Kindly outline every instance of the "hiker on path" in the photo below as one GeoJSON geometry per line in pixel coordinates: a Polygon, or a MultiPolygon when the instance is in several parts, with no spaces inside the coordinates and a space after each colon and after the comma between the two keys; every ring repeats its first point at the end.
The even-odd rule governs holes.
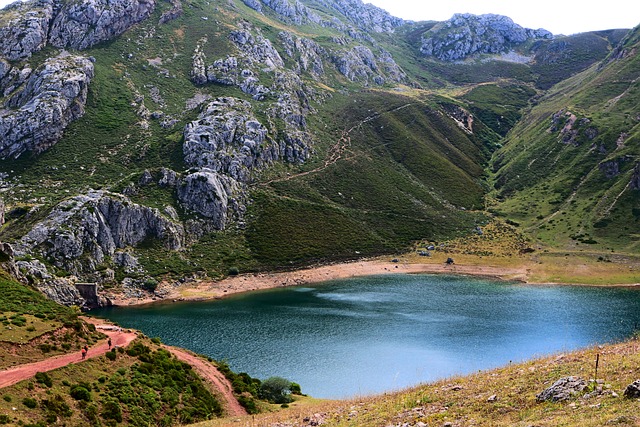
{"type": "Polygon", "coordinates": [[[110,337],[108,339],[108,348],[111,349],[112,345],[112,341],[110,337]]]}
{"type": "Polygon", "coordinates": [[[83,361],[86,357],[86,354],[87,352],[85,347],[84,346],[81,350],[81,354],[83,361]]]}

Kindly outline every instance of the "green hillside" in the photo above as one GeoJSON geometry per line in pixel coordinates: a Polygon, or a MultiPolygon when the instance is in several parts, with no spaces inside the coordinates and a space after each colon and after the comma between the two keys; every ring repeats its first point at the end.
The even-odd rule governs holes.
{"type": "Polygon", "coordinates": [[[637,251],[640,213],[640,200],[637,187],[638,139],[640,132],[637,115],[640,63],[635,53],[640,39],[640,31],[636,28],[606,60],[593,66],[588,70],[557,85],[541,98],[508,135],[502,149],[497,152],[492,162],[495,183],[496,211],[522,224],[525,229],[538,237],[543,244],[554,245],[568,249],[637,251]]]}

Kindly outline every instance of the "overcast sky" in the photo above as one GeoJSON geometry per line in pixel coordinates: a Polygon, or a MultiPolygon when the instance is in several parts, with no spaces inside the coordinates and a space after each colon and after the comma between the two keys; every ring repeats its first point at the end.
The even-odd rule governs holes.
{"type": "MultiPolygon", "coordinates": [[[[422,20],[432,20],[441,21],[449,19],[454,13],[470,13],[477,14],[494,13],[508,16],[521,26],[529,28],[544,28],[555,34],[563,34],[567,35],[582,32],[618,28],[632,28],[640,23],[640,0],[610,0],[594,2],[586,2],[582,0],[537,0],[533,1],[511,0],[364,0],[365,3],[371,3],[388,11],[393,15],[405,19],[417,21],[422,20]]],[[[12,0],[0,0],[0,8],[12,2],[12,0]]]]}

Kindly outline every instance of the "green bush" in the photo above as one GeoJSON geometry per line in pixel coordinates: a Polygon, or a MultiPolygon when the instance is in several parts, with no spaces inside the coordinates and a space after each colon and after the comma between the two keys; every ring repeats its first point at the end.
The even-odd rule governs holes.
{"type": "Polygon", "coordinates": [[[37,372],[35,375],[36,382],[42,384],[43,384],[50,388],[53,384],[52,380],[46,372],[37,372]]]}
{"type": "Polygon", "coordinates": [[[11,420],[9,416],[5,414],[0,414],[0,424],[8,424],[11,420]]]}
{"type": "Polygon", "coordinates": [[[107,352],[105,354],[106,358],[112,361],[116,360],[117,354],[115,350],[112,350],[107,352]]]}
{"type": "Polygon", "coordinates": [[[271,377],[262,382],[260,389],[260,397],[272,403],[280,404],[292,402],[291,393],[291,382],[284,378],[275,376],[277,377],[271,377]]]}
{"type": "Polygon", "coordinates": [[[122,410],[120,405],[118,401],[114,399],[107,399],[103,404],[102,417],[107,420],[113,420],[117,422],[122,422],[122,410]]]}
{"type": "Polygon", "coordinates": [[[32,409],[36,408],[37,404],[37,403],[36,399],[29,397],[25,397],[22,401],[23,405],[27,407],[28,408],[32,409]]]}
{"type": "Polygon", "coordinates": [[[3,396],[3,400],[5,400],[7,402],[11,402],[12,400],[11,396],[9,395],[5,395],[3,396]]]}
{"type": "Polygon", "coordinates": [[[90,385],[82,383],[84,384],[78,384],[71,386],[70,390],[70,394],[75,400],[84,401],[88,402],[91,401],[90,385]]]}

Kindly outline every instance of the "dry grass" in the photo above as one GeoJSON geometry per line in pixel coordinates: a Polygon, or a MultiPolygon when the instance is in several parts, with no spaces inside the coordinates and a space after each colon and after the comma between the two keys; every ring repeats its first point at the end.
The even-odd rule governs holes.
{"type": "Polygon", "coordinates": [[[326,426],[414,426],[421,422],[429,426],[560,426],[573,426],[640,425],[639,400],[623,398],[623,392],[627,385],[640,378],[640,341],[632,340],[624,343],[592,348],[567,354],[556,355],[520,364],[513,364],[502,368],[465,377],[456,377],[401,392],[347,401],[312,401],[275,413],[201,423],[200,427],[248,426],[255,427],[278,426],[304,426],[310,424],[303,419],[321,413],[326,426]],[[598,378],[603,381],[600,393],[592,397],[578,396],[570,401],[555,403],[538,403],[535,396],[560,378],[573,375],[588,379],[593,378],[597,353],[600,358],[598,378]]]}

